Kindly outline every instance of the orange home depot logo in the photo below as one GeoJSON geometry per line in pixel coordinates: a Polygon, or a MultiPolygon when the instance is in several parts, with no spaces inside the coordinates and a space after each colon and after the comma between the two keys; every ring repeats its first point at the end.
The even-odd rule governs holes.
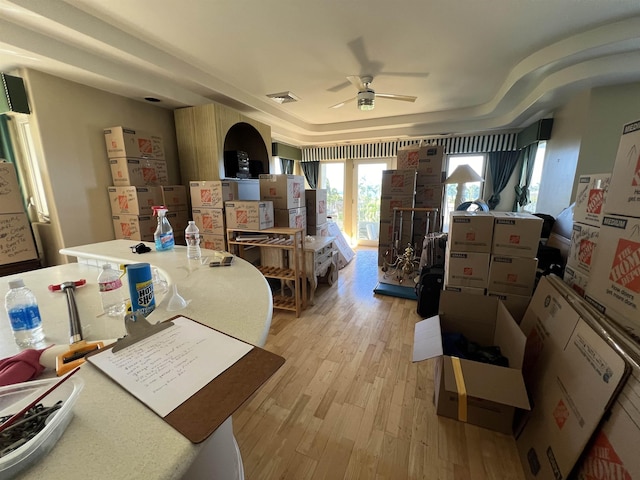
{"type": "Polygon", "coordinates": [[[122,223],[121,221],[120,225],[121,229],[121,233],[123,237],[127,238],[131,237],[131,228],[129,223],[122,223]]]}
{"type": "Polygon", "coordinates": [[[407,165],[410,166],[417,166],[419,162],[419,151],[410,151],[408,154],[407,161],[407,165]]]}
{"type": "Polygon", "coordinates": [[[394,187],[403,187],[404,185],[404,176],[402,175],[392,175],[391,178],[391,185],[394,187]]]}
{"type": "Polygon", "coordinates": [[[212,230],[213,228],[213,217],[210,215],[202,215],[202,219],[203,229],[208,230],[212,230]]]}
{"type": "Polygon", "coordinates": [[[210,204],[212,201],[212,191],[209,189],[201,189],[200,192],[200,197],[201,203],[205,204],[210,204]]]}
{"type": "Polygon", "coordinates": [[[640,185],[640,155],[637,160],[637,162],[632,180],[632,186],[636,186],[640,185]]]}
{"type": "Polygon", "coordinates": [[[242,210],[238,209],[240,210],[236,210],[236,223],[239,224],[247,224],[248,222],[248,211],[246,210],[242,210]]]}
{"type": "Polygon", "coordinates": [[[595,243],[586,239],[580,241],[578,256],[578,261],[586,265],[591,265],[592,255],[595,248],[595,243]]]}
{"type": "Polygon", "coordinates": [[[640,293],[640,243],[624,239],[620,239],[614,256],[612,265],[610,270],[609,279],[622,286],[637,293],[640,293]]]}
{"type": "Polygon", "coordinates": [[[476,232],[467,232],[465,236],[466,240],[469,241],[475,241],[476,236],[475,233],[476,232]]]}
{"type": "Polygon", "coordinates": [[[292,191],[293,197],[294,198],[300,198],[301,196],[301,184],[296,182],[297,183],[293,183],[292,191]]]}
{"type": "Polygon", "coordinates": [[[569,411],[561,398],[553,412],[554,418],[559,429],[561,430],[566,422],[569,416],[569,411]]]}
{"type": "Polygon", "coordinates": [[[507,282],[510,283],[517,283],[518,277],[518,275],[513,273],[511,273],[507,275],[507,282]]]}
{"type": "Polygon", "coordinates": [[[275,187],[270,187],[269,190],[269,196],[274,197],[277,195],[277,188],[275,187]]]}
{"type": "Polygon", "coordinates": [[[304,220],[303,222],[303,217],[302,215],[299,215],[295,216],[295,224],[296,228],[304,228],[305,224],[304,220]]]}
{"type": "Polygon", "coordinates": [[[120,210],[128,210],[129,208],[128,203],[128,199],[126,195],[119,195],[118,198],[118,203],[120,210]]]}
{"type": "Polygon", "coordinates": [[[155,168],[146,167],[142,167],[142,173],[143,179],[145,183],[157,183],[157,176],[155,168]]]}
{"type": "Polygon", "coordinates": [[[153,152],[152,144],[151,139],[145,138],[138,138],[138,148],[141,153],[150,154],[153,152]]]}
{"type": "Polygon", "coordinates": [[[511,234],[509,237],[509,243],[517,245],[520,244],[520,235],[515,234],[511,234]]]}
{"type": "Polygon", "coordinates": [[[624,466],[622,461],[613,448],[605,434],[601,431],[597,436],[593,445],[584,461],[580,470],[579,477],[580,480],[632,480],[631,476],[624,466]]]}
{"type": "Polygon", "coordinates": [[[318,212],[321,213],[325,213],[326,211],[326,205],[324,200],[320,200],[318,203],[318,212]]]}
{"type": "Polygon", "coordinates": [[[472,276],[473,274],[473,268],[471,267],[465,267],[463,270],[463,274],[466,276],[472,276]]]}
{"type": "Polygon", "coordinates": [[[601,212],[604,201],[604,190],[600,189],[591,189],[589,193],[588,201],[587,206],[587,210],[586,208],[587,213],[600,214],[601,212]]]}

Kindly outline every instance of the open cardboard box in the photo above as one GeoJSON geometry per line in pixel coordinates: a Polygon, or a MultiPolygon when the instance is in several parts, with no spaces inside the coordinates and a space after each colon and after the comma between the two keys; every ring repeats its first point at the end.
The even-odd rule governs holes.
{"type": "Polygon", "coordinates": [[[524,355],[526,338],[502,302],[497,298],[447,291],[442,291],[440,296],[439,315],[418,322],[415,327],[413,362],[437,357],[435,376],[435,401],[437,414],[509,434],[513,433],[513,419],[517,408],[529,410],[530,406],[521,369],[524,355]],[[508,368],[450,356],[443,353],[442,333],[461,333],[469,340],[484,346],[499,346],[502,354],[510,361],[508,368]]]}

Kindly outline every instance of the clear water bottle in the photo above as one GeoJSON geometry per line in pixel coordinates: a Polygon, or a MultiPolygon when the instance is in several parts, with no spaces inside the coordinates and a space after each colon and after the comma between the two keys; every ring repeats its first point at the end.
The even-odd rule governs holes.
{"type": "Polygon", "coordinates": [[[189,221],[187,228],[185,230],[185,237],[187,248],[187,257],[190,259],[198,259],[201,257],[200,238],[199,230],[197,226],[194,221],[189,221]]]}
{"type": "Polygon", "coordinates": [[[18,346],[25,348],[32,347],[43,341],[45,336],[42,326],[42,322],[39,310],[35,296],[30,289],[25,286],[23,280],[18,278],[9,282],[9,290],[5,297],[5,307],[12,327],[14,338],[18,346]]]}
{"type": "Polygon", "coordinates": [[[120,271],[112,268],[111,264],[103,264],[103,269],[100,273],[97,279],[103,310],[108,315],[114,317],[121,317],[125,314],[126,300],[122,283],[120,271]]]}

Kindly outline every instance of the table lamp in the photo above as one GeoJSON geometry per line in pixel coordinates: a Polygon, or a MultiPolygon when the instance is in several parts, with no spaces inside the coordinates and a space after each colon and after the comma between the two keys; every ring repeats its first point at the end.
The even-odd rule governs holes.
{"type": "Polygon", "coordinates": [[[463,201],[464,184],[468,183],[472,183],[484,181],[482,177],[475,172],[470,165],[466,164],[458,166],[449,177],[445,180],[444,184],[457,184],[456,198],[454,204],[456,209],[463,201]]]}

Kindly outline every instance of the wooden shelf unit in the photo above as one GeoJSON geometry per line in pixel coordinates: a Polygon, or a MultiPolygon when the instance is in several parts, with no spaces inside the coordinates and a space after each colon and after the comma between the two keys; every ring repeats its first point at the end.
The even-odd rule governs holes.
{"type": "Polygon", "coordinates": [[[227,229],[227,239],[230,251],[243,259],[246,248],[274,249],[279,251],[277,265],[273,265],[271,261],[265,261],[261,257],[261,264],[256,267],[267,278],[281,280],[280,294],[273,294],[273,308],[295,311],[298,318],[307,303],[307,287],[304,256],[304,242],[303,229],[277,227],[263,230],[227,229]],[[290,296],[284,294],[285,286],[292,290],[292,295],[290,296]]]}

